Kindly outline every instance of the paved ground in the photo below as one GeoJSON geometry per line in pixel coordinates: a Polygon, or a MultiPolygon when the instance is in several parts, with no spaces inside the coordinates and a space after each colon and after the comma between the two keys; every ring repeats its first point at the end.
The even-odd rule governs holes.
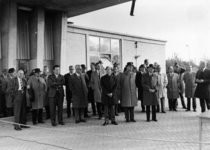
{"type": "MultiPolygon", "coordinates": [[[[86,123],[75,124],[73,117],[67,119],[65,113],[64,116],[65,126],[52,127],[49,120],[43,125],[39,124],[36,126],[29,129],[24,129],[21,131],[17,131],[13,130],[13,126],[11,124],[0,122],[0,150],[84,150],[82,149],[89,150],[198,150],[198,131],[199,127],[197,114],[200,114],[200,109],[196,112],[187,112],[179,107],[178,112],[168,112],[165,114],[159,113],[157,114],[158,122],[146,122],[146,114],[140,112],[140,106],[135,108],[135,115],[136,123],[126,123],[122,112],[116,120],[120,124],[117,126],[111,125],[105,126],[107,127],[102,126],[104,120],[99,120],[95,117],[91,117],[86,123]]],[[[204,124],[203,141],[210,143],[210,125],[204,124]]],[[[210,150],[210,144],[203,144],[203,150],[210,150]]],[[[12,118],[7,118],[6,121],[12,121],[12,118]]],[[[30,121],[27,124],[32,125],[30,121]]]]}

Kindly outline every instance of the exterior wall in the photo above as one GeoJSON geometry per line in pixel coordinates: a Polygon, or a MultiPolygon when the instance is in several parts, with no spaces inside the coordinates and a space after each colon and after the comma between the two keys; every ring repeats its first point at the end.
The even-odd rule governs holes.
{"type": "Polygon", "coordinates": [[[65,69],[68,73],[68,67],[71,65],[75,66],[77,64],[86,64],[86,38],[84,34],[79,34],[68,32],[67,35],[67,42],[66,59],[66,64],[65,68],[67,69],[65,69]]]}

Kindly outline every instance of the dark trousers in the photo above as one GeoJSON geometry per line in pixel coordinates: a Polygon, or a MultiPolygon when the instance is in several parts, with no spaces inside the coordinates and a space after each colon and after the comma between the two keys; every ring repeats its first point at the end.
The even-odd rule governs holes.
{"type": "Polygon", "coordinates": [[[206,110],[206,106],[209,111],[210,107],[210,100],[208,99],[200,99],[201,112],[205,112],[206,110]],[[205,104],[206,104],[206,105],[205,106],[205,104]]]}
{"type": "Polygon", "coordinates": [[[55,123],[56,121],[56,105],[58,108],[58,121],[59,123],[63,122],[63,118],[62,114],[63,110],[63,97],[61,97],[60,98],[59,93],[57,90],[55,97],[52,98],[50,97],[49,105],[50,103],[50,109],[51,123],[55,123]]]}
{"type": "Polygon", "coordinates": [[[108,122],[109,121],[109,117],[111,117],[111,120],[112,122],[115,121],[115,105],[104,105],[104,110],[105,118],[105,122],[108,122]]]}
{"type": "MultiPolygon", "coordinates": [[[[71,97],[70,96],[66,96],[67,106],[67,116],[71,116],[71,97]]],[[[67,92],[67,91],[66,90],[66,92],[67,92]]]]}
{"type": "MultiPolygon", "coordinates": [[[[16,93],[14,101],[14,122],[20,124],[26,124],[26,96],[25,92],[23,93],[20,91],[16,92],[16,93]]],[[[15,125],[15,127],[19,127],[19,125],[15,125]]]]}
{"type": "Polygon", "coordinates": [[[37,115],[38,117],[38,122],[42,122],[43,120],[43,109],[33,109],[32,112],[32,122],[35,123],[37,122],[37,115]]]}
{"type": "Polygon", "coordinates": [[[1,94],[0,97],[0,118],[2,114],[4,116],[2,117],[7,117],[7,112],[6,103],[6,99],[5,94],[1,94]]]}
{"type": "MultiPolygon", "coordinates": [[[[152,120],[156,120],[156,105],[152,105],[152,116],[152,120]]],[[[150,108],[151,106],[146,106],[146,113],[147,121],[151,120],[150,119],[150,108]]]]}
{"type": "Polygon", "coordinates": [[[141,100],[141,105],[142,111],[145,111],[145,105],[143,104],[143,100],[141,100]]]}
{"type": "MultiPolygon", "coordinates": [[[[182,92],[179,92],[180,100],[181,98],[181,103],[183,108],[186,108],[186,103],[185,105],[184,97],[182,92]]],[[[178,100],[177,102],[177,107],[178,105],[178,100]]]]}
{"type": "MultiPolygon", "coordinates": [[[[191,98],[187,98],[187,110],[191,110],[191,98]]],[[[192,98],[192,99],[193,104],[192,102],[193,110],[196,110],[196,98],[192,98]]]]}
{"type": "Polygon", "coordinates": [[[96,102],[97,110],[99,117],[102,117],[102,113],[103,115],[102,110],[102,103],[100,102],[96,102]]]}
{"type": "Polygon", "coordinates": [[[96,115],[96,107],[94,97],[94,92],[90,87],[88,90],[88,100],[91,104],[92,110],[93,115],[96,115]]]}
{"type": "Polygon", "coordinates": [[[50,118],[50,107],[51,106],[47,105],[45,107],[46,114],[46,118],[50,118]]]}
{"type": "Polygon", "coordinates": [[[125,119],[128,120],[134,120],[134,107],[124,107],[125,115],[125,119]]]}
{"type": "MultiPolygon", "coordinates": [[[[118,108],[119,104],[116,104],[114,108],[114,113],[117,114],[118,114],[118,108]]],[[[104,105],[104,107],[105,107],[105,106],[104,105]]]]}
{"type": "Polygon", "coordinates": [[[14,108],[10,107],[12,108],[7,108],[7,116],[9,117],[14,115],[14,108]]]}
{"type": "Polygon", "coordinates": [[[177,103],[177,99],[169,99],[169,110],[176,110],[177,103]]]}
{"type": "Polygon", "coordinates": [[[75,119],[76,121],[80,121],[80,120],[84,119],[84,109],[86,108],[74,108],[75,114],[75,119]]]}
{"type": "Polygon", "coordinates": [[[165,110],[165,97],[161,97],[163,98],[160,98],[160,103],[161,104],[157,105],[157,112],[160,112],[160,106],[161,108],[161,112],[164,112],[165,110]]]}

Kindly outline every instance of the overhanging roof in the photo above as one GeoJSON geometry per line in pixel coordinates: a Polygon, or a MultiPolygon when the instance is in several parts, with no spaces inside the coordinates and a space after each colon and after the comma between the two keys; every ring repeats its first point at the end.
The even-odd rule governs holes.
{"type": "Polygon", "coordinates": [[[68,17],[78,16],[79,15],[94,11],[108,7],[131,1],[132,0],[0,0],[0,1],[4,1],[6,2],[10,1],[14,1],[20,4],[33,7],[36,6],[43,7],[47,9],[54,10],[64,11],[67,12],[68,17]]]}

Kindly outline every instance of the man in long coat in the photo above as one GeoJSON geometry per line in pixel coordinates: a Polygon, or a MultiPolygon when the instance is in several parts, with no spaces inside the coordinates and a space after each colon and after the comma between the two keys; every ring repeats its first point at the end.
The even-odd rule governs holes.
{"type": "Polygon", "coordinates": [[[49,71],[49,67],[48,66],[44,66],[43,71],[43,73],[39,76],[43,78],[47,86],[47,91],[45,95],[44,105],[45,107],[46,115],[46,119],[50,119],[50,111],[49,100],[48,93],[49,89],[47,81],[49,75],[51,75],[51,73],[49,71]]]}
{"type": "Polygon", "coordinates": [[[166,113],[165,110],[165,98],[167,97],[166,94],[166,87],[168,83],[167,77],[165,73],[161,72],[161,68],[159,64],[156,68],[156,72],[157,70],[156,74],[158,75],[158,79],[159,81],[160,87],[158,91],[158,96],[159,104],[157,106],[157,112],[159,112],[160,111],[160,107],[161,105],[161,110],[162,113],[166,113]]]}
{"type": "Polygon", "coordinates": [[[7,69],[3,69],[2,71],[2,75],[0,75],[0,118],[2,114],[4,116],[2,117],[7,117],[8,116],[7,112],[6,99],[5,91],[3,91],[2,87],[3,89],[3,85],[5,81],[5,80],[7,77],[7,69]]]}
{"type": "Polygon", "coordinates": [[[102,104],[104,105],[105,115],[105,121],[103,125],[104,126],[106,126],[108,124],[109,118],[109,114],[111,118],[111,123],[115,125],[118,125],[116,121],[115,120],[115,115],[114,110],[115,106],[118,102],[117,96],[116,93],[117,89],[117,85],[118,85],[116,76],[113,74],[112,73],[112,68],[110,67],[106,67],[105,71],[106,69],[107,74],[101,78],[102,96],[102,104]]]}
{"type": "Polygon", "coordinates": [[[119,86],[120,86],[121,96],[121,106],[124,107],[125,113],[126,122],[136,122],[134,118],[134,107],[137,106],[137,101],[136,86],[135,82],[136,78],[136,74],[132,72],[133,67],[133,63],[132,62],[128,62],[126,66],[126,70],[125,72],[121,74],[119,86]]]}
{"type": "Polygon", "coordinates": [[[69,73],[65,74],[64,76],[65,80],[66,94],[67,108],[67,117],[69,118],[71,115],[71,109],[72,97],[72,93],[69,88],[69,82],[70,78],[74,73],[74,67],[73,66],[69,66],[69,73]]]}
{"type": "Polygon", "coordinates": [[[210,69],[209,71],[206,67],[206,62],[201,62],[200,65],[200,69],[197,71],[196,76],[196,80],[195,80],[197,84],[197,87],[195,91],[195,97],[199,98],[200,100],[201,112],[205,112],[207,106],[208,111],[210,108],[210,69]],[[206,103],[206,107],[205,105],[206,103]]]}
{"type": "Polygon", "coordinates": [[[9,94],[8,89],[9,82],[11,82],[11,81],[16,75],[15,69],[14,68],[10,68],[8,71],[8,74],[4,81],[2,87],[3,92],[4,90],[6,100],[7,114],[7,116],[13,116],[13,97],[9,94]]]}
{"type": "Polygon", "coordinates": [[[174,70],[172,66],[171,65],[168,69],[167,79],[168,79],[167,91],[167,95],[169,102],[169,108],[170,112],[171,110],[178,111],[176,110],[177,102],[177,98],[179,98],[179,92],[180,82],[178,74],[174,73],[174,70]]]}
{"type": "Polygon", "coordinates": [[[47,88],[46,84],[44,80],[40,75],[41,70],[39,68],[35,68],[33,74],[34,72],[34,76],[31,76],[29,80],[28,79],[28,84],[30,87],[31,93],[33,93],[31,98],[32,108],[32,121],[35,126],[37,123],[37,113],[38,115],[38,123],[44,123],[43,120],[43,112],[44,102],[47,90],[47,88]]]}
{"type": "Polygon", "coordinates": [[[72,75],[69,81],[69,87],[72,92],[72,103],[75,113],[75,122],[77,123],[82,122],[86,122],[86,120],[84,118],[84,113],[86,106],[87,108],[88,102],[88,91],[85,80],[85,76],[81,74],[81,65],[76,65],[75,67],[76,73],[72,75]]]}
{"type": "Polygon", "coordinates": [[[102,111],[101,96],[101,91],[102,91],[100,83],[101,74],[100,71],[101,67],[100,69],[101,65],[98,63],[96,63],[96,71],[94,72],[92,72],[91,77],[90,85],[91,87],[94,91],[94,99],[96,103],[97,107],[97,110],[99,117],[100,120],[102,117],[102,111]]]}
{"type": "Polygon", "coordinates": [[[136,85],[138,89],[138,100],[142,101],[141,102],[142,113],[143,112],[145,112],[145,105],[143,103],[143,88],[141,80],[142,82],[142,77],[144,73],[145,75],[145,66],[143,63],[141,66],[140,64],[139,71],[136,75],[136,85]]]}
{"type": "Polygon", "coordinates": [[[160,87],[160,84],[158,79],[158,75],[154,73],[154,68],[153,64],[150,64],[147,69],[148,69],[148,73],[145,73],[142,77],[142,85],[144,89],[143,94],[143,101],[145,106],[146,104],[146,113],[148,123],[150,120],[150,108],[152,105],[152,119],[153,121],[157,121],[156,116],[156,107],[158,104],[158,91],[160,87]]]}
{"type": "Polygon", "coordinates": [[[26,122],[26,98],[27,82],[24,78],[24,74],[23,70],[18,70],[17,75],[17,77],[13,78],[11,82],[9,82],[8,89],[8,91],[13,98],[14,114],[14,122],[18,124],[16,124],[14,125],[14,129],[18,131],[22,129],[20,128],[30,128],[27,126],[25,126],[26,122]],[[18,125],[21,124],[23,125],[18,125]]]}
{"type": "Polygon", "coordinates": [[[187,99],[187,110],[185,111],[190,111],[191,103],[191,99],[192,97],[193,105],[193,109],[196,113],[196,97],[195,99],[194,94],[197,84],[195,82],[196,77],[196,73],[192,71],[192,67],[190,64],[187,69],[187,72],[184,74],[183,79],[185,83],[185,96],[187,99]]]}
{"type": "Polygon", "coordinates": [[[48,97],[50,98],[49,101],[50,106],[51,122],[52,126],[56,126],[56,106],[58,106],[58,122],[60,125],[64,125],[63,118],[63,108],[64,92],[63,85],[65,84],[65,80],[63,76],[63,75],[60,74],[60,66],[56,65],[54,65],[53,68],[53,73],[51,76],[50,74],[47,81],[49,88],[48,97]]]}

